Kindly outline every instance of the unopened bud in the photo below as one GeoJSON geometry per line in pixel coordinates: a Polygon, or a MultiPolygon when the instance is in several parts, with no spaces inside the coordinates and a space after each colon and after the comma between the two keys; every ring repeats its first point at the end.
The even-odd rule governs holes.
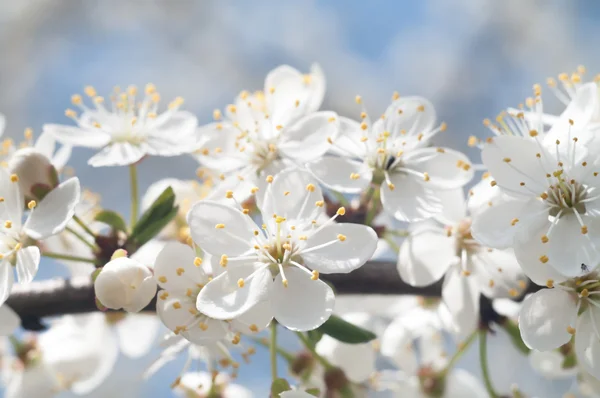
{"type": "Polygon", "coordinates": [[[129,312],[138,312],[148,305],[156,293],[157,286],[152,273],[149,268],[136,261],[126,257],[118,257],[105,265],[100,273],[97,277],[94,284],[96,296],[105,307],[112,309],[123,309],[129,312]]]}

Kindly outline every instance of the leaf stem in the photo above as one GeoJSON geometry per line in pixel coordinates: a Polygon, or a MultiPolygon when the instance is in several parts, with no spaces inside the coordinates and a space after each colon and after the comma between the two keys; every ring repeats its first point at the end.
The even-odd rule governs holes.
{"type": "Polygon", "coordinates": [[[76,215],[73,215],[73,220],[87,233],[91,236],[91,237],[96,238],[96,236],[94,232],[76,215]]]}
{"type": "Polygon", "coordinates": [[[482,328],[479,332],[479,348],[480,364],[484,381],[485,386],[487,391],[491,398],[498,398],[499,396],[494,389],[490,377],[487,359],[487,330],[482,328]]]}
{"type": "Polygon", "coordinates": [[[469,335],[465,341],[461,344],[448,363],[442,373],[446,376],[454,366],[474,341],[478,334],[478,330],[475,330],[469,335]]]}
{"type": "Polygon", "coordinates": [[[94,244],[90,242],[83,236],[72,228],[68,226],[67,225],[66,230],[72,234],[79,240],[89,247],[90,249],[95,250],[96,248],[94,244]]]}
{"type": "Polygon", "coordinates": [[[129,166],[130,175],[131,195],[131,210],[130,227],[133,231],[133,228],[138,218],[138,184],[137,167],[134,163],[129,166]]]}
{"type": "Polygon", "coordinates": [[[69,255],[50,252],[43,252],[42,255],[46,257],[56,259],[60,259],[70,261],[85,262],[93,264],[97,264],[97,260],[92,258],[88,258],[69,255]]]}
{"type": "Polygon", "coordinates": [[[270,351],[271,373],[271,377],[273,382],[278,379],[277,372],[277,323],[273,319],[270,326],[271,335],[270,336],[270,351]]]}

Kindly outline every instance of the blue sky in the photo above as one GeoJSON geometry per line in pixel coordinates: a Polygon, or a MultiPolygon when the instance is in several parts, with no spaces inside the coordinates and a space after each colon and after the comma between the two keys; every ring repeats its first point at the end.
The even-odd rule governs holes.
{"type": "MultiPolygon", "coordinates": [[[[578,2],[556,1],[543,2],[507,1],[438,0],[405,2],[348,0],[342,3],[322,0],[278,3],[259,1],[250,3],[178,2],[146,4],[116,1],[79,3],[37,0],[18,5],[3,4],[0,9],[0,47],[4,55],[0,63],[0,111],[8,115],[8,135],[18,137],[27,125],[39,132],[44,122],[69,123],[63,114],[71,95],[90,83],[105,92],[115,85],[156,83],[164,98],[180,95],[186,98],[186,107],[198,115],[202,124],[210,121],[211,109],[224,107],[241,89],[260,89],[265,74],[281,62],[305,69],[313,62],[322,63],[329,85],[324,107],[351,116],[357,113],[352,101],[356,93],[362,94],[371,112],[381,113],[395,89],[403,95],[425,95],[433,101],[441,119],[450,124],[440,143],[466,151],[466,137],[485,134],[481,119],[494,116],[506,106],[517,104],[530,94],[532,84],[585,63],[593,76],[598,69],[597,45],[592,39],[598,36],[597,18],[600,7],[591,0],[578,2]]],[[[77,149],[71,162],[85,186],[102,193],[105,207],[127,212],[128,187],[121,170],[114,168],[92,169],[84,166],[91,152],[77,149]]],[[[196,165],[190,158],[145,160],[139,169],[142,190],[155,180],[166,177],[193,178],[196,165]]],[[[252,366],[241,370],[240,383],[255,386],[261,398],[268,387],[266,354],[260,349],[252,366]]],[[[181,362],[176,363],[142,386],[140,396],[165,396],[181,362]]],[[[123,361],[121,379],[136,377],[144,366],[139,362],[123,361]]],[[[41,265],[40,277],[56,276],[56,269],[49,262],[41,265]]],[[[478,161],[478,153],[470,151],[473,160],[478,161]]],[[[465,363],[475,362],[468,355],[465,363]]],[[[558,106],[549,100],[550,108],[558,106]]]]}

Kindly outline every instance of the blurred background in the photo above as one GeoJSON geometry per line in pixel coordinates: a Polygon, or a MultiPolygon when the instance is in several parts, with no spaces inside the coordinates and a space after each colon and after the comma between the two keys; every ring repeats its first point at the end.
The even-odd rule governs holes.
{"type": "MultiPolygon", "coordinates": [[[[21,138],[25,127],[32,127],[38,135],[44,123],[69,123],[63,112],[70,104],[70,94],[80,93],[85,85],[92,84],[102,96],[115,85],[155,83],[164,98],[185,97],[185,108],[197,114],[201,124],[210,122],[213,108],[224,108],[241,89],[261,89],[267,72],[283,62],[306,72],[313,61],[321,65],[327,77],[326,101],[322,107],[355,118],[359,112],[353,99],[361,93],[368,109],[376,115],[384,110],[395,90],[402,95],[424,95],[435,104],[440,120],[448,122],[448,131],[437,142],[467,152],[474,162],[479,162],[479,152],[466,147],[467,136],[488,134],[481,121],[521,102],[531,94],[531,86],[561,72],[571,72],[580,64],[587,66],[588,80],[600,71],[600,57],[594,37],[600,34],[600,4],[594,1],[464,0],[432,0],[407,2],[347,0],[343,2],[309,0],[281,2],[153,1],[120,1],[22,0],[0,2],[0,112],[7,116],[6,136],[21,138]]],[[[136,383],[149,360],[121,360],[111,379],[94,396],[169,397],[169,386],[181,368],[182,360],[168,366],[149,382],[136,383]]],[[[491,350],[493,375],[499,390],[506,390],[511,383],[518,383],[526,392],[542,397],[561,397],[570,385],[564,382],[544,382],[528,370],[526,361],[512,354],[501,337],[491,350]]],[[[85,163],[92,153],[78,147],[70,163],[85,186],[101,193],[104,207],[128,212],[128,179],[119,168],[88,168],[85,163]]],[[[164,177],[194,178],[196,162],[184,157],[175,159],[159,158],[146,159],[139,169],[142,193],[150,183],[164,177]]],[[[251,365],[241,368],[238,381],[254,390],[258,398],[266,396],[269,383],[267,355],[260,350],[251,365]]],[[[39,278],[52,277],[63,270],[48,262],[41,265],[39,278]]],[[[478,372],[475,352],[471,352],[460,365],[478,372]]],[[[546,109],[562,109],[549,92],[544,97],[546,109]]]]}

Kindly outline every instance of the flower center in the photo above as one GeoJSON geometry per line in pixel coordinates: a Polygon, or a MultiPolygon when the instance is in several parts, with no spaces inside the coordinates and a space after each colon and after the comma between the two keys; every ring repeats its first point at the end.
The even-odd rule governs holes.
{"type": "Polygon", "coordinates": [[[428,366],[424,366],[418,370],[417,374],[421,388],[421,391],[429,397],[434,398],[440,398],[444,395],[445,387],[445,381],[444,377],[435,372],[432,367],[428,366]]]}
{"type": "Polygon", "coordinates": [[[559,176],[558,176],[556,184],[551,185],[546,193],[541,197],[545,198],[546,203],[550,208],[549,214],[554,217],[559,217],[559,214],[566,214],[576,212],[580,214],[585,214],[586,212],[585,201],[588,197],[589,190],[583,185],[574,180],[567,181],[559,176]]]}

